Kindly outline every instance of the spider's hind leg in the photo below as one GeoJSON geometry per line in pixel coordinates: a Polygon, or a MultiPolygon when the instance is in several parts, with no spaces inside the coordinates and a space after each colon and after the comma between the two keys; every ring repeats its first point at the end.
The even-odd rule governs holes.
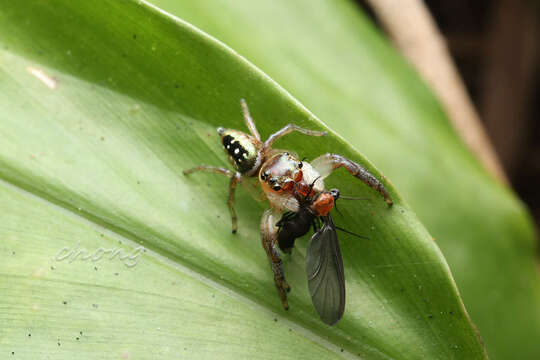
{"type": "Polygon", "coordinates": [[[230,178],[229,187],[228,206],[231,217],[232,229],[232,233],[234,234],[238,231],[237,216],[234,208],[235,200],[235,192],[237,184],[242,181],[242,175],[238,172],[233,171],[225,168],[205,165],[201,165],[196,167],[182,171],[186,175],[196,172],[205,172],[219,174],[224,175],[230,178]]]}

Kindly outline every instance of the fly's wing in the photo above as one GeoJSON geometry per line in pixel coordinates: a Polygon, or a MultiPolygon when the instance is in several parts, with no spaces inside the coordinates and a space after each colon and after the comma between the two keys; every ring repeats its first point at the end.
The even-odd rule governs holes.
{"type": "Polygon", "coordinates": [[[328,216],[323,219],[323,226],[312,237],[308,245],[306,253],[306,269],[309,289],[313,305],[319,314],[322,321],[329,325],[333,325],[339,321],[343,315],[345,304],[345,293],[344,270],[335,227],[331,218],[328,216]]]}

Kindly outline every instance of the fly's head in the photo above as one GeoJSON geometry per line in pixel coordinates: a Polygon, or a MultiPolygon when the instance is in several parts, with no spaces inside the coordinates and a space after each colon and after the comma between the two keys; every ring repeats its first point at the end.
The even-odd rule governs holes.
{"type": "Polygon", "coordinates": [[[242,174],[250,176],[256,173],[262,162],[262,156],[261,151],[262,147],[262,143],[250,135],[233,129],[225,129],[221,127],[217,129],[217,131],[221,138],[221,142],[229,158],[229,160],[236,170],[242,174]]]}
{"type": "Polygon", "coordinates": [[[259,172],[259,180],[263,189],[266,193],[287,194],[291,194],[295,188],[295,185],[303,180],[303,163],[287,152],[283,152],[275,155],[263,164],[259,172]]]}
{"type": "Polygon", "coordinates": [[[329,191],[325,191],[319,194],[313,201],[310,207],[313,213],[319,216],[326,216],[331,211],[335,204],[335,203],[339,197],[339,189],[332,189],[329,191]]]}

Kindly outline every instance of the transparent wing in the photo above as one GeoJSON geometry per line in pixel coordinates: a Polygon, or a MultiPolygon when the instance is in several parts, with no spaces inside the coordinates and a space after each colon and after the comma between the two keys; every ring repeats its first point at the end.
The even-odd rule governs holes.
{"type": "Polygon", "coordinates": [[[343,265],[335,227],[331,218],[328,216],[323,219],[323,227],[313,235],[308,245],[306,255],[306,269],[309,289],[313,304],[323,322],[330,325],[337,323],[341,318],[343,314],[345,305],[345,286],[343,265]]]}

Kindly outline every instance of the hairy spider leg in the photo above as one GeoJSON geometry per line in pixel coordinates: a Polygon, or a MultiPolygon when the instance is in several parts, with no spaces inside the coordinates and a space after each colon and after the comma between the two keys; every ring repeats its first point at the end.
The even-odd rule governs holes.
{"type": "Polygon", "coordinates": [[[335,170],[341,167],[343,167],[351,174],[366,184],[380,193],[384,198],[388,206],[392,206],[393,202],[389,194],[382,183],[366,169],[360,165],[340,155],[328,153],[323,155],[322,155],[312,161],[311,164],[316,171],[321,175],[322,179],[326,178],[329,175],[335,170]]]}
{"type": "Polygon", "coordinates": [[[253,137],[261,143],[261,139],[260,135],[252,118],[250,115],[249,109],[245,100],[243,99],[240,100],[244,118],[246,125],[250,132],[253,137]]]}
{"type": "Polygon", "coordinates": [[[263,247],[270,262],[271,268],[273,272],[275,284],[283,306],[286,311],[289,307],[287,300],[287,294],[290,290],[290,285],[286,282],[284,274],[280,255],[277,242],[277,234],[278,228],[275,226],[278,215],[273,209],[267,209],[262,216],[260,229],[263,247]]]}
{"type": "Polygon", "coordinates": [[[237,184],[242,181],[242,177],[241,173],[230,170],[225,168],[205,165],[203,165],[188,169],[183,171],[184,175],[187,175],[198,171],[225,175],[230,178],[229,186],[228,207],[230,212],[232,225],[232,233],[235,234],[238,229],[237,220],[237,216],[234,208],[235,198],[235,192],[237,184]]]}
{"type": "Polygon", "coordinates": [[[291,123],[274,133],[270,135],[264,143],[263,148],[263,152],[266,152],[270,150],[274,142],[278,139],[294,131],[296,131],[306,135],[313,136],[324,136],[327,134],[324,130],[323,132],[303,128],[291,123]]]}

